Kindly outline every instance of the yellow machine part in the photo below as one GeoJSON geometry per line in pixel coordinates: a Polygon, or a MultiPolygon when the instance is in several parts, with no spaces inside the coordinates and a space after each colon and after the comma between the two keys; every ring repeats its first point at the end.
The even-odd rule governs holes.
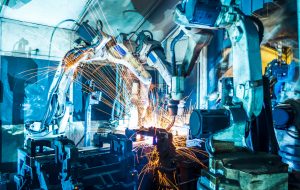
{"type": "MultiPolygon", "coordinates": [[[[278,52],[274,49],[265,46],[261,46],[261,53],[262,63],[262,67],[263,75],[268,64],[269,63],[273,60],[278,58],[278,52]]],[[[293,57],[293,54],[290,48],[289,50],[288,50],[282,55],[282,59],[288,64],[292,61],[293,57]]]]}
{"type": "MultiPolygon", "coordinates": [[[[262,67],[262,71],[263,75],[265,73],[265,69],[269,63],[273,60],[278,58],[278,52],[274,49],[269,47],[263,46],[261,46],[261,51],[262,67]]],[[[289,49],[284,53],[282,55],[282,59],[288,64],[290,64],[293,59],[293,53],[291,49],[289,49]]],[[[222,77],[232,77],[232,67],[230,67],[223,75],[222,77]]]]}

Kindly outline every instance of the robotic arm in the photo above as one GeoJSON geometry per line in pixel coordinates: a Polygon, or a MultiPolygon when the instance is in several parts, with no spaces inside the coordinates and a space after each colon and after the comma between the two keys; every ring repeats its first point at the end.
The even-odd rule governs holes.
{"type": "Polygon", "coordinates": [[[89,58],[93,51],[93,47],[85,47],[83,48],[78,48],[71,50],[65,55],[63,59],[60,63],[55,74],[53,81],[50,87],[48,97],[48,101],[46,105],[46,110],[43,118],[41,122],[37,122],[26,124],[25,123],[26,135],[31,136],[35,138],[41,138],[47,136],[51,136],[51,131],[53,135],[63,133],[67,124],[68,119],[71,111],[71,105],[67,105],[67,93],[76,73],[76,70],[82,60],[89,58]]]}
{"type": "Polygon", "coordinates": [[[147,36],[147,31],[142,31],[138,36],[138,37],[136,41],[137,43],[136,53],[137,55],[138,53],[140,62],[145,63],[154,68],[158,71],[168,86],[171,87],[171,81],[172,77],[170,69],[170,64],[166,60],[165,54],[160,42],[153,40],[152,34],[148,35],[147,36]]]}
{"type": "Polygon", "coordinates": [[[225,29],[228,33],[232,44],[233,60],[233,74],[234,98],[235,106],[228,108],[230,113],[231,122],[230,127],[215,134],[211,138],[210,143],[210,152],[224,151],[224,147],[217,147],[217,142],[226,142],[231,145],[226,146],[240,147],[245,146],[244,140],[246,128],[246,121],[250,120],[261,112],[263,101],[262,72],[260,49],[260,40],[258,23],[243,15],[230,0],[221,1],[217,0],[210,1],[200,0],[194,0],[188,1],[184,0],[181,4],[178,5],[175,11],[175,22],[181,26],[187,28],[195,28],[205,30],[225,29]]]}
{"type": "Polygon", "coordinates": [[[71,84],[76,74],[76,71],[81,64],[98,64],[96,63],[107,64],[114,63],[123,65],[129,69],[148,89],[151,83],[151,76],[124,45],[115,41],[115,39],[102,32],[94,40],[96,42],[89,46],[72,49],[66,54],[58,67],[57,71],[55,74],[54,79],[49,89],[48,100],[44,117],[41,122],[35,122],[24,125],[27,137],[38,139],[48,137],[54,137],[63,134],[65,131],[69,117],[71,106],[67,105],[67,93],[71,84]]]}
{"type": "Polygon", "coordinates": [[[189,76],[196,63],[199,56],[201,50],[205,46],[210,42],[212,35],[209,31],[203,31],[199,32],[196,28],[196,30],[184,31],[189,37],[188,45],[185,56],[183,62],[179,65],[176,64],[175,51],[175,46],[178,41],[184,34],[183,30],[175,37],[171,44],[172,59],[170,64],[166,59],[165,54],[160,42],[154,40],[151,32],[147,31],[143,31],[139,33],[136,42],[137,43],[136,54],[138,55],[140,62],[146,63],[151,67],[155,68],[160,74],[166,83],[169,88],[169,98],[168,109],[170,115],[175,116],[179,113],[178,108],[178,104],[183,100],[184,86],[184,81],[185,77],[189,76]]]}
{"type": "Polygon", "coordinates": [[[261,110],[263,101],[262,94],[263,96],[261,61],[260,51],[259,32],[255,22],[250,18],[245,16],[236,8],[230,3],[232,1],[223,1],[221,5],[217,0],[206,4],[206,1],[193,0],[191,1],[183,1],[181,5],[178,6],[175,12],[175,22],[181,26],[190,28],[194,28],[210,30],[222,29],[226,29],[232,42],[233,62],[233,70],[234,86],[236,101],[241,102],[247,114],[248,118],[250,118],[259,114],[261,110]]]}

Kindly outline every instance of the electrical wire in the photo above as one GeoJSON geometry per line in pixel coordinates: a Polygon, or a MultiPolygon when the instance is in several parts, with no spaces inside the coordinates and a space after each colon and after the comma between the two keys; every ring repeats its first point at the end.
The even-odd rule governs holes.
{"type": "Polygon", "coordinates": [[[58,23],[54,28],[51,34],[49,45],[49,49],[48,56],[49,61],[50,61],[50,57],[51,53],[52,43],[54,35],[58,27],[62,24],[68,22],[73,22],[77,25],[79,25],[79,23],[73,19],[68,19],[64,20],[58,23]]]}
{"type": "Polygon", "coordinates": [[[170,47],[171,51],[171,66],[172,74],[173,76],[177,76],[177,67],[176,63],[175,48],[177,42],[185,35],[184,31],[180,30],[180,31],[177,35],[172,41],[170,46],[172,47],[170,47]]]}

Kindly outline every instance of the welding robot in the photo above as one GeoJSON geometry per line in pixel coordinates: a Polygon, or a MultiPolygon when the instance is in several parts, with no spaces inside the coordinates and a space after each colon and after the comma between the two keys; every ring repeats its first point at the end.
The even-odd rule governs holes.
{"type": "Polygon", "coordinates": [[[230,104],[224,104],[221,109],[209,110],[194,110],[190,118],[190,129],[192,137],[197,138],[201,137],[205,132],[209,132],[206,141],[206,149],[209,154],[209,170],[203,170],[197,185],[198,189],[288,189],[288,180],[287,165],[282,162],[279,156],[265,152],[253,151],[252,147],[246,142],[246,136],[252,128],[252,124],[255,119],[260,116],[264,103],[264,94],[261,57],[260,52],[260,45],[263,35],[263,28],[259,21],[252,17],[245,16],[239,9],[235,2],[231,0],[212,1],[198,0],[184,0],[176,7],[175,14],[175,21],[188,35],[190,31],[198,29],[201,36],[201,30],[205,35],[209,31],[222,29],[226,30],[232,45],[231,49],[232,53],[233,76],[231,83],[233,94],[232,100],[230,104]]]}

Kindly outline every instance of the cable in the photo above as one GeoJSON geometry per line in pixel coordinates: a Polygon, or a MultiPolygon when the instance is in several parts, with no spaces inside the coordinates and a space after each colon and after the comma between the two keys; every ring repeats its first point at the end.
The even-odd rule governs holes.
{"type": "Polygon", "coordinates": [[[104,33],[103,32],[103,22],[101,20],[97,20],[96,29],[97,27],[98,32],[104,33]]]}
{"type": "Polygon", "coordinates": [[[146,41],[152,41],[153,39],[153,35],[151,31],[147,30],[142,30],[137,36],[137,37],[135,41],[138,46],[136,48],[135,52],[138,53],[142,50],[143,44],[146,41]]]}
{"type": "Polygon", "coordinates": [[[87,135],[84,134],[81,138],[76,144],[75,147],[77,147],[82,141],[85,137],[87,135]]]}
{"type": "Polygon", "coordinates": [[[170,46],[172,47],[170,47],[171,51],[171,62],[172,74],[173,76],[177,76],[177,68],[176,63],[175,48],[176,43],[182,38],[185,34],[181,29],[177,36],[173,39],[170,46]]]}
{"type": "Polygon", "coordinates": [[[58,23],[54,28],[51,35],[49,45],[49,47],[48,58],[50,62],[50,58],[52,45],[53,38],[56,30],[60,25],[66,22],[73,22],[77,25],[79,25],[79,23],[73,19],[68,19],[64,20],[58,23]]]}

